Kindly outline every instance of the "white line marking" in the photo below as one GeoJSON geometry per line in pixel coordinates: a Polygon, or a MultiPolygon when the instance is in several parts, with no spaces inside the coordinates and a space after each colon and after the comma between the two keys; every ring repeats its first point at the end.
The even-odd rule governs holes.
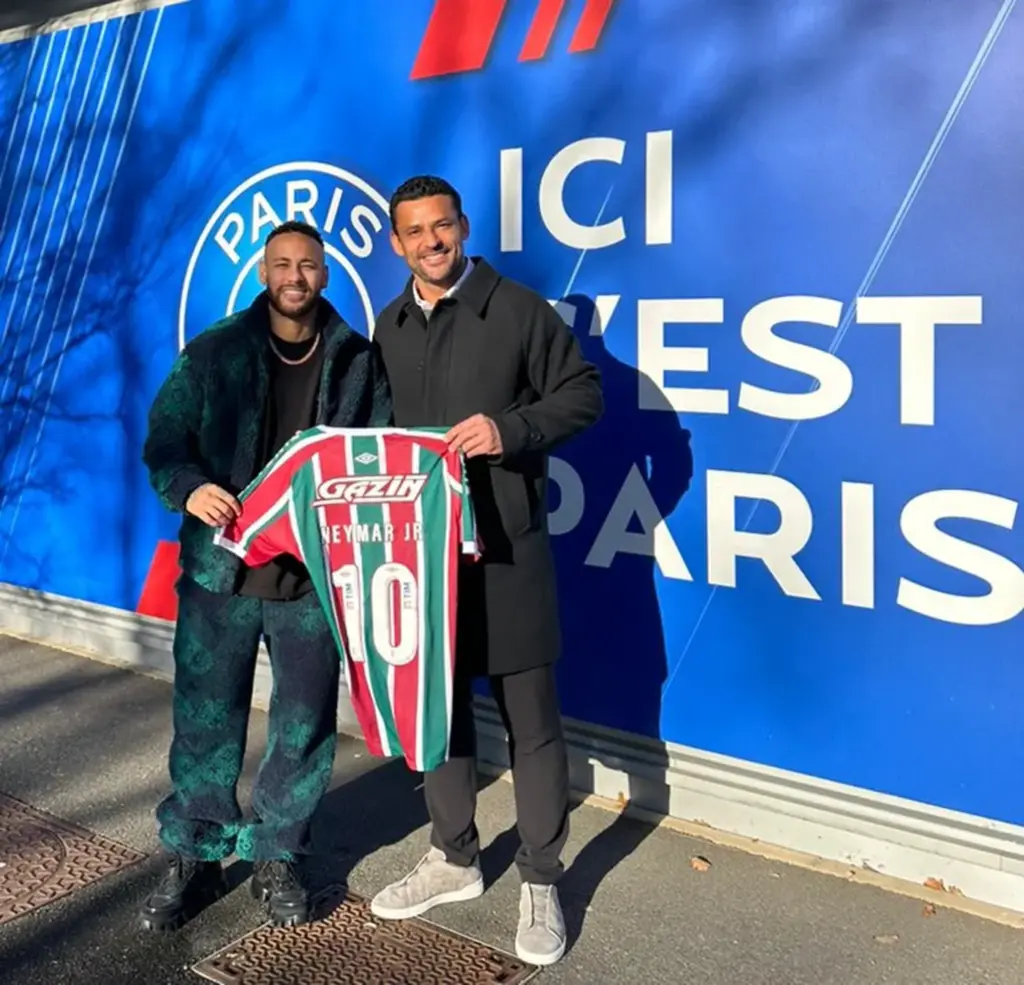
{"type": "MultiPolygon", "coordinates": [[[[57,308],[50,322],[56,327],[66,291],[73,273],[72,265],[60,263],[65,241],[73,217],[81,183],[85,176],[89,157],[118,50],[124,21],[120,21],[104,81],[94,113],[89,135],[82,158],[70,205],[67,212],[63,231],[51,268],[51,283],[59,268],[65,277],[57,308]]],[[[48,335],[41,363],[36,375],[36,379],[30,389],[39,389],[51,346],[56,336],[56,331],[51,331],[48,335]]],[[[16,479],[23,446],[19,443],[8,474],[12,481],[16,479]]],[[[86,207],[79,224],[75,255],[85,231],[85,225],[91,200],[86,207]]],[[[4,509],[11,491],[11,483],[7,483],[0,498],[0,513],[4,509]]],[[[79,117],[80,122],[86,109],[88,92],[82,98],[79,117]]],[[[98,60],[102,48],[103,34],[106,28],[104,23],[96,54],[98,60]]],[[[45,300],[38,317],[42,319],[45,315],[45,300]]],[[[72,150],[70,147],[65,169],[70,165],[72,150]]],[[[45,425],[45,419],[41,417],[39,425],[40,432],[45,425]]],[[[0,555],[0,564],[6,555],[7,545],[5,545],[4,554],[0,555]]],[[[48,287],[46,301],[50,297],[48,287]]]]}
{"type": "MultiPolygon", "coordinates": [[[[156,23],[151,35],[138,85],[135,92],[111,179],[108,185],[104,202],[85,269],[82,275],[78,297],[66,331],[38,431],[33,446],[28,466],[24,474],[27,482],[35,463],[50,406],[57,384],[70,333],[75,321],[99,238],[106,216],[140,98],[148,73],[152,55],[161,24],[164,12],[161,8],[156,14],[156,23]]],[[[0,558],[2,564],[16,525],[24,493],[24,484],[19,493],[3,554],[0,558]]],[[[142,29],[143,13],[126,64],[126,71],[112,118],[112,123],[116,117],[136,42],[142,29]]]]}
{"type": "MultiPolygon", "coordinates": [[[[67,153],[58,186],[54,196],[54,211],[42,242],[39,261],[42,265],[58,208],[61,202],[64,187],[73,160],[75,143],[81,128],[87,107],[93,79],[102,52],[107,23],[102,23],[92,62],[83,92],[79,101],[79,111],[71,138],[68,142],[67,153]]],[[[91,134],[82,161],[70,208],[66,212],[64,224],[57,247],[51,258],[50,271],[42,301],[38,306],[33,338],[37,335],[46,315],[47,306],[58,269],[63,269],[59,262],[70,225],[77,197],[77,188],[84,176],[86,163],[91,149],[91,134]]],[[[38,387],[43,374],[51,343],[54,336],[52,332],[48,335],[42,358],[31,390],[38,387]]],[[[73,99],[73,89],[69,94],[69,104],[73,99]]],[[[13,427],[13,407],[9,425],[13,427]]]]}
{"type": "MultiPolygon", "coordinates": [[[[857,291],[855,298],[863,295],[872,285],[900,230],[951,129],[976,82],[1017,1],[1004,0],[933,140],[857,291]]],[[[662,696],[667,693],[694,642],[719,587],[715,585],[712,589],[693,627],[680,656],[672,668],[662,688],[662,696]]],[[[849,305],[829,351],[835,354],[847,332],[855,309],[855,300],[849,305]]],[[[794,437],[800,422],[793,422],[777,453],[769,474],[775,474],[794,437]]],[[[759,499],[753,506],[743,527],[744,532],[748,529],[760,503],[759,499]]]]}
{"type": "MultiPolygon", "coordinates": [[[[6,207],[4,217],[0,225],[0,241],[4,241],[11,207],[18,193],[17,182],[21,175],[25,155],[28,148],[37,111],[42,99],[42,94],[46,79],[46,74],[55,38],[51,37],[48,43],[35,94],[22,146],[14,172],[14,180],[11,185],[12,191],[6,207]]],[[[7,260],[1,282],[6,285],[15,253],[21,225],[27,205],[28,195],[22,195],[22,207],[10,246],[7,260]]],[[[36,158],[38,161],[38,148],[36,158]]]]}
{"type": "MultiPolygon", "coordinates": [[[[43,210],[46,194],[56,161],[83,55],[88,37],[83,36],[74,65],[63,108],[52,143],[52,148],[40,191],[28,237],[29,246],[35,242],[36,232],[43,210]]],[[[17,307],[17,299],[30,262],[29,249],[23,251],[23,260],[14,289],[13,296],[0,338],[0,352],[17,307]]],[[[41,249],[35,264],[28,293],[27,308],[31,310],[39,274],[43,264],[43,250],[41,249]]],[[[38,318],[25,356],[24,377],[28,377],[31,358],[36,343],[40,320],[38,318]]],[[[70,34],[66,39],[57,73],[59,81],[71,39],[70,34]]],[[[13,372],[5,378],[0,397],[0,408],[6,398],[9,384],[14,378],[13,372]]],[[[23,331],[19,331],[15,337],[11,363],[17,366],[18,346],[23,331]]],[[[56,86],[43,125],[43,136],[46,132],[56,95],[56,86]]],[[[51,216],[47,230],[52,226],[59,200],[53,198],[51,216]]],[[[8,413],[8,434],[13,413],[8,413]]],[[[44,140],[41,135],[39,144],[41,150],[44,140]]]]}
{"type": "MultiPolygon", "coordinates": [[[[14,144],[19,122],[31,79],[38,46],[38,39],[34,39],[31,46],[29,62],[23,82],[17,106],[11,121],[11,126],[6,150],[0,171],[0,188],[3,182],[14,144]]],[[[6,221],[6,213],[4,223],[0,223],[0,233],[6,221]]],[[[13,186],[12,188],[12,201],[13,199],[13,186]]]]}
{"type": "Polygon", "coordinates": [[[190,0],[112,0],[79,12],[49,19],[41,24],[16,27],[0,32],[0,44],[11,43],[45,34],[70,30],[94,23],[105,23],[115,19],[142,13],[164,7],[186,3],[190,0]]]}

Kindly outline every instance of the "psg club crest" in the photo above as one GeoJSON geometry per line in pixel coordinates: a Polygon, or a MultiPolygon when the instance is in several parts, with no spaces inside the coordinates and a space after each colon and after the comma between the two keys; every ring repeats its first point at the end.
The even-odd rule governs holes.
{"type": "Polygon", "coordinates": [[[177,321],[178,349],[213,323],[249,305],[262,289],[258,279],[258,268],[267,234],[279,223],[295,219],[312,224],[324,237],[330,280],[325,295],[354,329],[371,337],[377,311],[403,286],[404,271],[398,266],[388,241],[390,228],[387,197],[355,173],[333,165],[316,161],[284,163],[270,167],[244,180],[228,194],[212,212],[190,256],[184,278],[177,321]]]}

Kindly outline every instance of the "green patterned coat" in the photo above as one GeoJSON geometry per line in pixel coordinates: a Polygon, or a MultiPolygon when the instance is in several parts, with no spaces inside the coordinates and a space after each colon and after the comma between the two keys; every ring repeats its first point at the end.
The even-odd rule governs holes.
{"type": "MultiPolygon", "coordinates": [[[[192,491],[210,481],[236,495],[257,475],[259,449],[270,382],[267,298],[262,293],[251,307],[218,322],[186,344],[158,392],[150,412],[143,456],[153,486],[164,506],[181,514],[192,491]]],[[[325,352],[315,423],[339,427],[379,427],[392,423],[391,391],[376,346],[351,328],[329,303],[321,302],[325,352]]],[[[241,563],[233,554],[212,545],[212,530],[195,517],[185,514],[180,529],[180,562],[183,572],[203,587],[214,592],[233,592],[241,563]]]]}

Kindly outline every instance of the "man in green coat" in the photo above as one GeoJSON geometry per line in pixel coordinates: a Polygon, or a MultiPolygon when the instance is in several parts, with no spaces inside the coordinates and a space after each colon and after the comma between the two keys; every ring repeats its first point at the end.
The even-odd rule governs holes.
{"type": "Polygon", "coordinates": [[[157,808],[161,842],[171,855],[164,874],[141,908],[141,920],[146,929],[175,929],[225,890],[221,860],[232,854],[254,862],[252,893],[269,905],[270,916],[279,926],[307,922],[310,901],[296,860],[309,852],[310,820],[328,786],[334,759],[340,656],[304,565],[287,555],[255,569],[246,567],[231,553],[213,544],[213,532],[241,512],[237,496],[294,433],[319,424],[340,427],[384,427],[392,421],[390,389],[374,344],[351,329],[321,294],[329,281],[322,238],[312,226],[289,221],[269,234],[259,276],[265,289],[249,308],[222,320],[192,340],[179,355],[152,406],[143,456],[157,494],[168,509],[182,513],[178,618],[174,641],[174,734],[169,760],[172,792],[157,808]],[[267,746],[253,792],[253,821],[244,824],[235,792],[244,752],[254,672],[260,639],[266,640],[274,679],[267,746]]]}

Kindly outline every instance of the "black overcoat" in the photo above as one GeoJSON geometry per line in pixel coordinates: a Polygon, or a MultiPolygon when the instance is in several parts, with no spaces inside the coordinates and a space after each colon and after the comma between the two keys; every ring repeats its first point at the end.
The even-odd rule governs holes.
{"type": "Polygon", "coordinates": [[[575,336],[545,298],[501,275],[482,258],[474,257],[475,267],[453,296],[440,300],[428,320],[414,300],[411,277],[402,293],[380,313],[373,332],[390,382],[396,427],[451,426],[479,412],[495,420],[504,446],[500,459],[477,457],[469,460],[469,480],[484,556],[482,562],[464,566],[460,580],[457,661],[460,671],[476,674],[511,674],[555,661],[561,649],[555,571],[547,527],[548,453],[597,421],[604,409],[599,370],[585,360],[575,336]]]}

